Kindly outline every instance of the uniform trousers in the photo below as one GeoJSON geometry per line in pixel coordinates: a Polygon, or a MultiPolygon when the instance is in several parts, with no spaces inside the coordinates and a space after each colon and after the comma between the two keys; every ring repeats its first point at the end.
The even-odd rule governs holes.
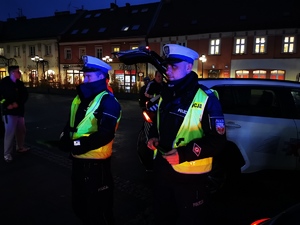
{"type": "Polygon", "coordinates": [[[206,187],[206,175],[181,174],[177,172],[170,166],[166,160],[162,158],[160,154],[158,154],[155,160],[154,167],[154,200],[153,204],[154,220],[154,225],[215,225],[211,216],[212,211],[210,205],[210,196],[206,187]]]}
{"type": "Polygon", "coordinates": [[[79,159],[73,158],[72,171],[72,203],[73,209],[78,218],[82,220],[84,225],[114,225],[113,204],[113,197],[114,185],[110,167],[110,159],[98,160],[79,159]]]}
{"type": "Polygon", "coordinates": [[[15,142],[14,142],[16,139],[16,149],[20,149],[24,147],[25,135],[26,133],[25,120],[23,116],[5,115],[4,115],[2,119],[3,119],[5,128],[4,143],[4,158],[8,158],[12,157],[13,152],[15,145],[14,147],[15,142]]]}

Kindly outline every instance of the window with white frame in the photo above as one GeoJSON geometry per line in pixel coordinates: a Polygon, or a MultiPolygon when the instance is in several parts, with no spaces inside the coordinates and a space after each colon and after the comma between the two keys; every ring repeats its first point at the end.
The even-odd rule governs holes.
{"type": "Polygon", "coordinates": [[[86,48],[82,47],[80,47],[79,50],[79,58],[81,59],[83,55],[86,55],[86,48]]]}
{"type": "Polygon", "coordinates": [[[71,48],[65,48],[64,51],[64,58],[70,60],[72,59],[72,55],[71,48]]]}
{"type": "Polygon", "coordinates": [[[34,57],[36,55],[35,50],[35,46],[29,46],[29,56],[34,57]]]}
{"type": "Polygon", "coordinates": [[[95,50],[95,56],[100,59],[104,58],[103,57],[103,51],[102,47],[96,47],[95,50]]]}
{"type": "Polygon", "coordinates": [[[0,47],[0,55],[3,56],[4,56],[4,48],[2,47],[0,47]]]}
{"type": "Polygon", "coordinates": [[[52,50],[51,45],[45,45],[45,54],[46,56],[50,56],[52,54],[52,50]]]}
{"type": "Polygon", "coordinates": [[[246,38],[242,37],[236,37],[235,39],[234,50],[234,54],[246,54],[246,38]]]}
{"type": "Polygon", "coordinates": [[[255,37],[254,44],[254,53],[266,53],[266,37],[255,37]]]}
{"type": "Polygon", "coordinates": [[[15,46],[14,49],[14,57],[20,57],[20,46],[15,46]]]}
{"type": "Polygon", "coordinates": [[[219,39],[211,39],[210,42],[210,49],[209,47],[210,51],[210,55],[219,55],[220,53],[220,48],[221,40],[219,39]]]}
{"type": "Polygon", "coordinates": [[[283,39],[283,47],[282,49],[283,53],[294,53],[295,51],[295,36],[284,36],[283,39]]]}

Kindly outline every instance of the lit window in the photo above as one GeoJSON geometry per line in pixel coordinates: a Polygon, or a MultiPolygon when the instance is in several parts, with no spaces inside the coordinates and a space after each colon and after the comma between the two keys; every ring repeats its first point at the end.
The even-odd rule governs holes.
{"type": "Polygon", "coordinates": [[[119,52],[120,51],[120,47],[115,46],[115,47],[112,48],[112,52],[119,52]]]}
{"type": "Polygon", "coordinates": [[[271,72],[270,79],[283,80],[285,80],[285,71],[283,70],[272,70],[271,72]]]}
{"type": "Polygon", "coordinates": [[[254,70],[253,73],[253,78],[260,79],[266,79],[266,73],[268,73],[264,70],[254,70]]]}
{"type": "Polygon", "coordinates": [[[255,37],[254,52],[255,53],[266,53],[266,38],[264,37],[255,37]]]}
{"type": "Polygon", "coordinates": [[[247,70],[240,70],[236,71],[236,78],[249,78],[249,71],[247,70]]]}
{"type": "Polygon", "coordinates": [[[4,56],[4,48],[0,47],[0,55],[3,56],[4,56]]]}
{"type": "Polygon", "coordinates": [[[121,30],[124,31],[128,31],[129,30],[129,26],[123,26],[121,30]]]}
{"type": "Polygon", "coordinates": [[[285,36],[283,39],[283,52],[286,53],[294,53],[295,51],[295,36],[285,36]]]}
{"type": "Polygon", "coordinates": [[[136,49],[139,47],[135,45],[130,47],[131,50],[136,49]]]}
{"type": "Polygon", "coordinates": [[[234,52],[236,54],[245,54],[246,52],[246,38],[235,38],[235,44],[234,49],[235,47],[234,52]]]}
{"type": "Polygon", "coordinates": [[[210,54],[213,55],[219,55],[220,53],[220,39],[213,39],[211,40],[210,41],[210,54]]]}

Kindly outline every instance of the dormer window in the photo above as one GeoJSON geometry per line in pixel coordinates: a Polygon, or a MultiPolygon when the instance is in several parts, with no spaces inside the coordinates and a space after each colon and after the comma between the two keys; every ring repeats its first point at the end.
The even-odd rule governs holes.
{"type": "Polygon", "coordinates": [[[141,25],[133,25],[132,28],[132,30],[138,30],[140,26],[141,25]]]}
{"type": "Polygon", "coordinates": [[[78,33],[78,29],[76,29],[72,31],[71,34],[77,34],[78,33]]]}
{"type": "Polygon", "coordinates": [[[106,31],[106,27],[102,27],[97,31],[101,33],[106,31]]]}
{"type": "Polygon", "coordinates": [[[83,34],[86,34],[89,30],[90,29],[84,29],[84,31],[83,29],[81,33],[83,34]]]}

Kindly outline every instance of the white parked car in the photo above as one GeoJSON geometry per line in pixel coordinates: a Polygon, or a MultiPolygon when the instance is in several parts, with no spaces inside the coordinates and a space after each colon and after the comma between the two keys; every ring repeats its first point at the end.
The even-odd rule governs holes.
{"type": "MultiPolygon", "coordinates": [[[[228,184],[235,184],[241,173],[250,173],[268,169],[285,170],[300,170],[300,164],[299,160],[300,146],[300,83],[296,82],[288,81],[255,79],[218,78],[216,79],[199,79],[199,83],[217,91],[218,93],[225,117],[227,137],[228,141],[222,152],[219,156],[214,157],[213,165],[213,169],[207,174],[209,179],[208,186],[211,192],[215,192],[228,184]]],[[[143,45],[137,49],[113,53],[122,63],[130,65],[138,63],[150,63],[159,71],[164,75],[166,69],[163,64],[163,59],[156,53],[143,45]]],[[[139,135],[137,148],[139,153],[148,151],[147,147],[141,148],[145,143],[144,139],[139,139],[144,136],[139,135]]],[[[145,154],[145,158],[141,163],[147,162],[152,160],[152,155],[145,154]]]]}
{"type": "Polygon", "coordinates": [[[266,169],[300,170],[299,154],[300,144],[300,83],[296,82],[288,81],[253,79],[230,79],[200,79],[199,83],[204,85],[217,91],[222,106],[225,119],[228,144],[224,153],[222,162],[226,158],[226,164],[230,166],[233,170],[242,165],[241,172],[246,173],[254,172],[266,169]]]}

